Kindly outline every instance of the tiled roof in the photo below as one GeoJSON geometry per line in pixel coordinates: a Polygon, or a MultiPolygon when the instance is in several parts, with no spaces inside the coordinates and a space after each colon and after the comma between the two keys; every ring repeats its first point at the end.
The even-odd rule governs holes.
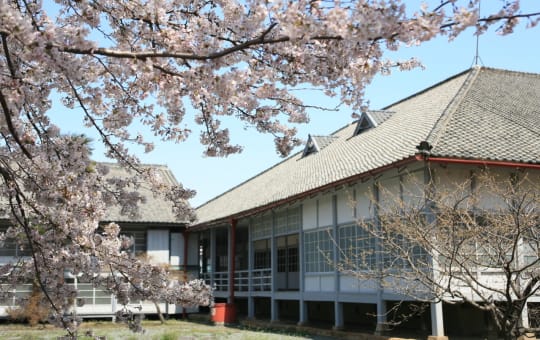
{"type": "MultiPolygon", "coordinates": [[[[108,222],[129,223],[144,223],[150,226],[154,223],[157,224],[164,224],[186,225],[188,221],[179,221],[172,212],[172,204],[160,197],[153,195],[148,185],[142,184],[136,191],[144,197],[144,203],[139,204],[138,216],[134,217],[121,214],[119,206],[109,206],[105,216],[104,221],[108,222]]],[[[124,168],[115,163],[102,163],[98,163],[105,166],[110,170],[104,178],[120,178],[125,179],[134,176],[124,168]]],[[[143,164],[142,167],[151,167],[158,173],[166,184],[171,185],[177,185],[178,183],[172,172],[167,166],[161,165],[155,165],[143,164]]],[[[8,204],[5,199],[0,199],[0,204],[4,208],[8,204]]],[[[0,222],[3,222],[10,217],[9,215],[0,216],[0,222]]]]}
{"type": "MultiPolygon", "coordinates": [[[[155,196],[151,191],[148,186],[143,183],[137,192],[143,196],[146,202],[139,204],[139,213],[137,217],[121,215],[119,207],[114,206],[108,208],[105,221],[147,223],[167,223],[184,224],[176,218],[172,211],[172,204],[161,197],[155,196]]],[[[142,167],[150,167],[155,170],[166,184],[171,185],[177,185],[178,183],[172,172],[167,166],[161,165],[148,165],[146,164],[142,167]]],[[[133,174],[128,173],[126,169],[114,163],[100,163],[105,165],[109,168],[109,172],[105,177],[114,177],[125,178],[133,176],[133,174]]]]}
{"type": "Polygon", "coordinates": [[[433,147],[431,155],[436,156],[503,161],[510,161],[532,163],[540,163],[540,75],[481,68],[477,71],[469,87],[455,107],[453,111],[445,113],[427,140],[433,147]]]}
{"type": "Polygon", "coordinates": [[[334,136],[320,136],[314,135],[312,136],[311,136],[314,140],[319,148],[319,150],[322,150],[323,149],[335,140],[338,138],[334,136]]]}
{"type": "Polygon", "coordinates": [[[373,121],[377,126],[381,124],[393,115],[394,113],[393,111],[381,110],[371,110],[367,112],[367,113],[373,121]]]}
{"type": "Polygon", "coordinates": [[[334,136],[322,136],[310,135],[305,145],[305,147],[303,153],[303,157],[308,156],[309,154],[317,152],[323,149],[335,140],[338,138],[334,136]]]}
{"type": "Polygon", "coordinates": [[[370,111],[370,117],[384,123],[353,136],[357,124],[350,124],[331,135],[335,139],[323,149],[304,158],[301,152],[287,159],[197,208],[198,226],[273,204],[302,194],[412,157],[419,151],[415,148],[421,141],[427,141],[433,145],[431,155],[438,156],[498,160],[510,160],[518,162],[540,163],[540,75],[475,67],[446,80],[378,111],[370,111]]]}

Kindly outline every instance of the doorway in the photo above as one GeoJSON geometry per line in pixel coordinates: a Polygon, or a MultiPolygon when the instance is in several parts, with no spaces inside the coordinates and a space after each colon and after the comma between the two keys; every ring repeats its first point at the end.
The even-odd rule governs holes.
{"type": "Polygon", "coordinates": [[[278,237],[276,238],[277,248],[277,277],[276,288],[283,291],[290,290],[299,290],[299,253],[298,249],[299,245],[299,238],[298,234],[294,234],[278,237]]]}

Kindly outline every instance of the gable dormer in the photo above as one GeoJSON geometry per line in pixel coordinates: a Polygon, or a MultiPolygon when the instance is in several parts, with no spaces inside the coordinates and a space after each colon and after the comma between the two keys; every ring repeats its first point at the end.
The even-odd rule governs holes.
{"type": "Polygon", "coordinates": [[[354,132],[353,137],[365,131],[376,127],[381,124],[389,118],[395,113],[392,111],[378,110],[380,111],[375,111],[363,112],[357,122],[357,125],[354,132]]]}
{"type": "Polygon", "coordinates": [[[305,146],[303,153],[303,157],[304,157],[312,153],[318,152],[319,150],[319,148],[316,142],[312,136],[310,135],[308,135],[308,139],[305,146]]]}
{"type": "Polygon", "coordinates": [[[367,130],[376,126],[376,124],[371,118],[367,112],[362,112],[362,113],[359,119],[358,119],[356,127],[353,136],[355,136],[367,130]]]}
{"type": "Polygon", "coordinates": [[[305,146],[302,157],[304,157],[310,154],[318,152],[323,149],[334,141],[337,137],[333,136],[316,136],[308,135],[308,139],[305,146]]]}

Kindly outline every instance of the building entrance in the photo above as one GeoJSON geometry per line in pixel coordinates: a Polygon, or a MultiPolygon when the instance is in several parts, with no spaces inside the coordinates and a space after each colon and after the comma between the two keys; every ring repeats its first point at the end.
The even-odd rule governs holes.
{"type": "Polygon", "coordinates": [[[299,290],[299,258],[298,254],[299,238],[298,234],[294,234],[278,237],[276,238],[277,246],[277,277],[276,288],[279,290],[299,290]]]}

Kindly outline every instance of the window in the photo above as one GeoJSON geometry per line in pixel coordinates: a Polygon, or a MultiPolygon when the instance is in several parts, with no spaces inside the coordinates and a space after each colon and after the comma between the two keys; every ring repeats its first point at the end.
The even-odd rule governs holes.
{"type": "Polygon", "coordinates": [[[374,125],[374,124],[366,113],[362,113],[362,114],[358,121],[353,135],[355,136],[375,126],[374,125]]]}
{"type": "Polygon", "coordinates": [[[215,252],[216,250],[215,259],[215,266],[217,272],[224,272],[228,270],[229,266],[229,252],[228,243],[229,239],[228,230],[229,229],[222,228],[215,230],[215,239],[216,237],[215,245],[215,252]]]}
{"type": "Polygon", "coordinates": [[[275,231],[277,235],[288,233],[292,233],[298,231],[300,228],[300,218],[301,212],[299,206],[294,208],[290,208],[280,211],[275,214],[275,231]]]}
{"type": "MultiPolygon", "coordinates": [[[[12,238],[7,238],[3,243],[3,244],[0,248],[0,256],[16,257],[29,256],[31,255],[30,248],[24,244],[27,242],[18,242],[12,238]]],[[[0,232],[6,232],[7,228],[0,230],[0,232]]]]}
{"type": "Polygon", "coordinates": [[[384,249],[383,259],[384,267],[387,268],[411,268],[411,263],[418,267],[429,267],[429,257],[427,251],[414,242],[399,234],[388,234],[386,237],[389,244],[385,246],[385,242],[382,243],[382,249],[384,249]]]}
{"type": "Polygon", "coordinates": [[[319,148],[314,138],[310,135],[308,135],[308,139],[305,146],[303,153],[303,157],[307,156],[310,154],[315,153],[319,151],[319,148]]]}
{"type": "Polygon", "coordinates": [[[376,265],[376,241],[374,237],[360,225],[354,224],[340,227],[339,232],[339,242],[341,262],[348,264],[353,270],[364,269],[373,269],[376,265]]]}
{"type": "Polygon", "coordinates": [[[533,239],[524,239],[523,242],[522,246],[520,250],[522,252],[524,261],[523,265],[530,265],[535,264],[537,263],[539,259],[538,254],[540,253],[538,250],[538,244],[537,240],[533,239]]]}
{"type": "Polygon", "coordinates": [[[263,240],[258,240],[253,243],[254,251],[254,269],[261,269],[270,268],[271,262],[270,241],[268,238],[263,240]]]}
{"type": "Polygon", "coordinates": [[[304,235],[304,249],[306,272],[326,272],[333,271],[334,266],[331,262],[333,258],[333,243],[330,237],[330,230],[328,229],[310,232],[306,232],[304,235]]]}
{"type": "Polygon", "coordinates": [[[291,232],[300,230],[301,224],[301,211],[300,207],[295,207],[297,208],[292,208],[288,209],[288,231],[291,232]]]}
{"type": "Polygon", "coordinates": [[[255,218],[252,224],[252,235],[253,239],[267,238],[267,237],[271,236],[272,230],[272,214],[268,214],[263,216],[259,216],[255,218]]]}
{"type": "Polygon", "coordinates": [[[327,136],[320,136],[308,135],[308,140],[305,146],[302,157],[305,157],[311,154],[317,153],[325,148],[335,141],[338,137],[333,135],[327,136]]]}
{"type": "Polygon", "coordinates": [[[120,235],[124,235],[133,239],[133,242],[128,250],[127,248],[126,251],[135,256],[139,256],[147,252],[147,238],[145,230],[137,230],[121,229],[120,235]]]}
{"type": "Polygon", "coordinates": [[[357,125],[354,132],[353,137],[363,132],[372,128],[376,127],[384,122],[391,117],[394,113],[393,111],[379,110],[374,110],[376,111],[362,112],[357,122],[357,125]]]}
{"type": "Polygon", "coordinates": [[[276,222],[275,226],[275,230],[276,234],[281,234],[286,232],[288,223],[287,222],[287,210],[286,210],[276,214],[275,222],[276,222]]]}
{"type": "Polygon", "coordinates": [[[277,268],[278,272],[298,272],[298,233],[293,235],[283,236],[276,239],[277,245],[277,268]]]}

